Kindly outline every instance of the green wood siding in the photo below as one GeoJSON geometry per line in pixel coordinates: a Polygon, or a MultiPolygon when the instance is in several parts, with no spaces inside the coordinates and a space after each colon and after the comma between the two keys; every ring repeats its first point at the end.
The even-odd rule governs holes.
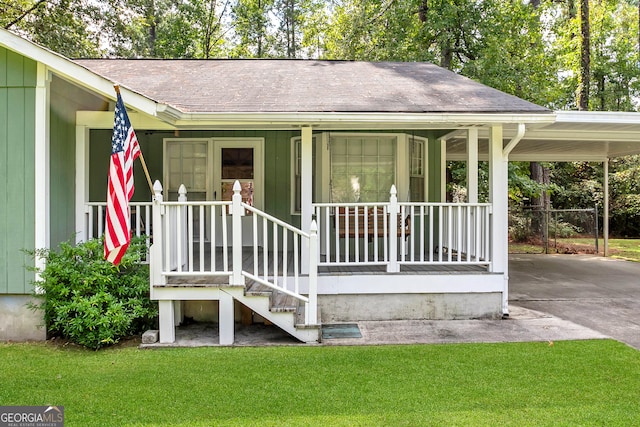
{"type": "Polygon", "coordinates": [[[96,97],[80,88],[54,76],[50,85],[50,216],[50,243],[52,248],[58,247],[59,243],[74,238],[75,228],[75,147],[76,141],[75,116],[77,110],[102,110],[107,108],[107,104],[101,99],[96,97]]]}
{"type": "Polygon", "coordinates": [[[33,273],[25,271],[24,266],[34,263],[30,257],[23,253],[22,249],[33,249],[35,238],[34,234],[35,186],[34,152],[35,148],[35,103],[36,63],[6,49],[0,49],[0,293],[23,294],[30,292],[33,273]]]}
{"type": "MultiPolygon", "coordinates": [[[[225,138],[248,138],[259,137],[265,139],[264,162],[265,211],[285,221],[291,221],[290,206],[290,174],[291,138],[300,135],[297,131],[181,131],[178,138],[208,138],[212,137],[225,138]]],[[[90,201],[104,201],[106,197],[106,189],[110,150],[111,130],[95,130],[91,132],[90,155],[90,201]]],[[[163,181],[163,138],[176,138],[173,132],[151,131],[136,129],[136,133],[153,181],[158,180],[163,181]]],[[[136,162],[134,168],[135,191],[132,201],[147,201],[152,199],[140,162],[136,162]]]]}
{"type": "MultiPolygon", "coordinates": [[[[264,162],[265,212],[299,227],[300,215],[291,215],[291,138],[300,136],[300,131],[180,131],[178,138],[204,138],[219,137],[242,138],[260,137],[265,139],[264,162]]],[[[90,137],[90,201],[105,201],[108,168],[111,145],[111,130],[92,130],[90,137]]],[[[173,132],[159,131],[149,131],[142,129],[136,129],[136,133],[153,181],[163,179],[163,138],[176,138],[173,132]]],[[[418,136],[428,138],[428,187],[429,201],[440,201],[441,170],[440,155],[440,143],[435,133],[426,131],[406,131],[418,136]]],[[[147,201],[152,199],[140,162],[136,162],[134,169],[135,186],[134,201],[147,201]]],[[[401,133],[405,131],[396,130],[387,132],[401,133]]]]}

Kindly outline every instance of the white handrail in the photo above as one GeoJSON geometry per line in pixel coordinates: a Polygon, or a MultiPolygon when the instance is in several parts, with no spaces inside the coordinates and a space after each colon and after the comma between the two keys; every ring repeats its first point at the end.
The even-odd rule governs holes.
{"type": "Polygon", "coordinates": [[[232,201],[186,201],[186,189],[182,192],[178,202],[166,202],[162,200],[161,187],[158,183],[153,212],[158,225],[154,230],[154,259],[152,265],[152,283],[166,283],[167,277],[178,276],[190,277],[199,276],[209,276],[228,277],[228,283],[234,285],[244,285],[246,278],[298,299],[305,304],[307,324],[317,324],[317,255],[308,262],[312,270],[308,277],[308,293],[305,297],[300,291],[301,267],[301,245],[318,245],[315,232],[309,234],[248,204],[242,202],[240,185],[236,181],[232,201]],[[247,259],[252,265],[243,265],[242,247],[252,238],[252,256],[247,259]],[[216,259],[216,242],[222,245],[222,260],[216,259]],[[250,215],[254,218],[245,221],[241,218],[250,215]],[[211,252],[210,262],[206,255],[207,250],[211,252]],[[289,256],[292,256],[292,266],[289,265],[289,256]],[[232,254],[227,252],[230,245],[232,254]]]}

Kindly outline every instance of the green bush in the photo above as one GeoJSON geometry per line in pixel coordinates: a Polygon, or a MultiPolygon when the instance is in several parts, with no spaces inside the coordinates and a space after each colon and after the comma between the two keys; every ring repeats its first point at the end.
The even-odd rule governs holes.
{"type": "Polygon", "coordinates": [[[45,322],[49,336],[58,336],[89,348],[95,349],[116,343],[122,338],[140,333],[156,324],[157,320],[157,303],[149,300],[149,267],[142,262],[147,251],[145,237],[132,238],[131,244],[119,265],[115,266],[103,258],[103,239],[94,239],[77,245],[67,242],[60,244],[58,251],[44,250],[28,251],[31,255],[45,260],[46,266],[40,273],[40,280],[36,281],[36,295],[42,301],[34,307],[43,310],[45,322]]]}

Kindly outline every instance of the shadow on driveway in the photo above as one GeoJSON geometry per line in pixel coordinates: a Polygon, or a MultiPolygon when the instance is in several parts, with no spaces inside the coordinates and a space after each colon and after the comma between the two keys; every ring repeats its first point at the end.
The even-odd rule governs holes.
{"type": "Polygon", "coordinates": [[[588,255],[526,255],[511,255],[509,261],[510,304],[547,313],[589,328],[612,337],[640,350],[640,263],[619,260],[588,255]]]}

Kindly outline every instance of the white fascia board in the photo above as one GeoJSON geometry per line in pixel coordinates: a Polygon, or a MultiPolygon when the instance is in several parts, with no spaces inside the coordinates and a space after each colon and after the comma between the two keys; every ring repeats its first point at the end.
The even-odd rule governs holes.
{"type": "MultiPolygon", "coordinates": [[[[33,43],[6,30],[0,30],[0,45],[21,55],[46,65],[51,72],[82,87],[112,99],[116,97],[113,85],[119,82],[113,82],[92,72],[69,59],[59,54],[33,43]]],[[[132,108],[150,115],[156,115],[157,103],[145,97],[122,86],[121,91],[126,104],[132,108]]]]}
{"type": "Polygon", "coordinates": [[[587,123],[591,124],[595,123],[612,124],[640,124],[640,113],[636,112],[615,112],[577,111],[556,111],[557,121],[559,123],[587,123]]]}
{"type": "Polygon", "coordinates": [[[586,142],[591,141],[601,142],[612,141],[640,141],[640,133],[636,132],[608,130],[602,131],[595,131],[593,130],[583,131],[552,129],[546,130],[543,129],[527,132],[525,140],[568,141],[582,141],[586,142]]]}
{"type": "Polygon", "coordinates": [[[386,127],[391,128],[400,126],[418,128],[449,128],[512,123],[540,123],[549,124],[555,121],[555,114],[494,114],[482,113],[478,114],[432,113],[335,113],[331,112],[323,113],[263,113],[259,112],[247,113],[178,113],[174,110],[170,112],[158,113],[161,118],[181,128],[198,127],[214,127],[227,128],[231,126],[271,126],[298,127],[304,125],[309,125],[315,128],[350,127],[365,125],[369,127],[386,127]]]}
{"type": "MultiPolygon", "coordinates": [[[[80,126],[85,126],[92,129],[113,129],[114,111],[76,111],[76,124],[80,126]]],[[[148,115],[135,112],[127,112],[134,129],[172,130],[177,128],[157,118],[152,117],[148,115]]]]}
{"type": "Polygon", "coordinates": [[[602,162],[606,160],[606,155],[596,154],[583,154],[579,153],[575,154],[541,154],[539,155],[526,153],[528,154],[511,154],[509,157],[509,161],[518,161],[541,162],[602,162]]]}
{"type": "MultiPolygon", "coordinates": [[[[542,154],[528,153],[516,154],[510,153],[508,160],[511,161],[548,162],[601,162],[606,160],[607,156],[600,154],[586,154],[582,153],[572,154],[542,154]]],[[[466,161],[466,153],[448,153],[446,157],[446,161],[466,161]]],[[[489,161],[488,153],[482,153],[478,155],[478,161],[489,161]]]]}

